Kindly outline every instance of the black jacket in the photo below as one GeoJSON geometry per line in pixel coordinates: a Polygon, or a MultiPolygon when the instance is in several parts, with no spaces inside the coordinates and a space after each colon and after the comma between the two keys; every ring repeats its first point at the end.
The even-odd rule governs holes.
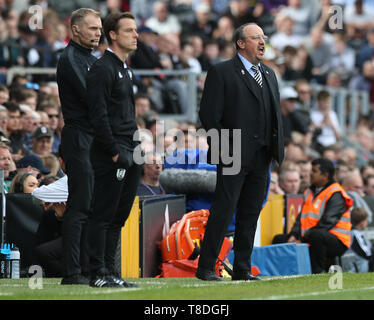
{"type": "Polygon", "coordinates": [[[103,56],[94,63],[87,75],[86,82],[87,88],[86,97],[86,101],[89,108],[91,123],[95,133],[93,143],[105,152],[113,156],[120,153],[123,148],[133,150],[137,144],[133,139],[133,135],[137,129],[137,125],[135,119],[135,110],[133,92],[132,71],[128,68],[124,69],[124,63],[112,52],[106,50],[103,56]]]}
{"type": "Polygon", "coordinates": [[[71,40],[68,45],[64,50],[58,62],[57,71],[57,80],[63,116],[64,116],[65,125],[81,129],[88,133],[94,133],[89,122],[88,109],[84,99],[85,99],[86,84],[85,79],[89,69],[93,63],[97,60],[91,53],[91,50],[83,47],[71,40]]]}
{"type": "MultiPolygon", "coordinates": [[[[347,209],[345,201],[343,197],[340,192],[336,192],[331,196],[329,200],[326,204],[325,209],[322,216],[317,225],[310,229],[322,229],[327,231],[334,227],[338,222],[341,218],[343,214],[347,209]]],[[[297,239],[301,239],[301,225],[300,220],[301,214],[299,214],[291,231],[289,235],[294,235],[297,239]]],[[[331,181],[317,193],[315,191],[315,187],[312,186],[311,189],[313,193],[313,199],[321,192],[330,185],[336,181],[331,181]]],[[[304,240],[307,241],[307,236],[308,232],[304,235],[304,240]]]]}
{"type": "MultiPolygon", "coordinates": [[[[260,127],[263,123],[260,119],[261,110],[260,105],[261,98],[258,94],[255,86],[257,86],[255,81],[245,68],[237,54],[233,59],[217,64],[211,67],[208,72],[201,101],[199,113],[201,122],[205,130],[216,129],[220,134],[222,129],[240,129],[241,137],[241,162],[242,166],[251,166],[254,159],[253,155],[260,142],[260,127]]],[[[272,149],[270,155],[281,165],[284,155],[284,150],[283,129],[280,108],[278,83],[275,74],[270,68],[261,63],[263,81],[266,81],[269,88],[270,96],[270,103],[274,112],[274,121],[271,128],[272,149]]],[[[207,141],[210,145],[209,153],[211,153],[212,141],[207,141]]],[[[229,149],[232,151],[232,141],[230,141],[229,149]]],[[[210,158],[210,154],[208,154],[208,162],[210,158]]]]}

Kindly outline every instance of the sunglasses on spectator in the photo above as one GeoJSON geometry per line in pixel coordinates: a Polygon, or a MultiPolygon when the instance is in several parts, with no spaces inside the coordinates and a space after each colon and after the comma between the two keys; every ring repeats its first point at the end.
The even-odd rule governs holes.
{"type": "Polygon", "coordinates": [[[48,116],[50,119],[54,117],[57,118],[59,118],[59,115],[57,114],[48,114],[48,116]]]}

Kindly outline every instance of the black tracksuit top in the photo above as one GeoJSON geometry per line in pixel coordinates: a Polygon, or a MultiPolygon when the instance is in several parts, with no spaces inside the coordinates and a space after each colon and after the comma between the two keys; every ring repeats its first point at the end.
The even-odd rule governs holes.
{"type": "Polygon", "coordinates": [[[88,108],[85,102],[86,83],[85,79],[89,69],[91,66],[97,59],[91,54],[92,50],[83,47],[71,40],[61,55],[58,62],[56,75],[59,89],[59,95],[61,103],[62,112],[64,117],[65,125],[68,126],[78,128],[88,133],[93,133],[92,127],[89,120],[88,108]]]}
{"type": "Polygon", "coordinates": [[[135,110],[133,92],[132,71],[128,68],[124,69],[124,63],[112,52],[106,50],[103,56],[94,63],[87,74],[86,81],[87,90],[86,93],[86,100],[89,110],[90,118],[94,133],[94,144],[98,145],[103,150],[113,156],[117,154],[124,148],[132,151],[137,144],[133,139],[133,135],[137,129],[137,125],[135,119],[135,110]]]}

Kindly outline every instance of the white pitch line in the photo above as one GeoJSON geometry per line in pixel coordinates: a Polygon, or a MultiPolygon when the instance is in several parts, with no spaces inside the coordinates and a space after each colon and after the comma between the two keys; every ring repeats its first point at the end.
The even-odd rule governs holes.
{"type": "Polygon", "coordinates": [[[369,290],[374,290],[374,287],[365,287],[367,288],[362,288],[352,289],[354,288],[348,289],[344,289],[325,291],[320,291],[300,293],[301,294],[286,295],[272,296],[264,297],[253,299],[254,300],[277,300],[288,299],[299,298],[307,296],[312,296],[325,295],[337,293],[346,292],[356,291],[369,290]]]}

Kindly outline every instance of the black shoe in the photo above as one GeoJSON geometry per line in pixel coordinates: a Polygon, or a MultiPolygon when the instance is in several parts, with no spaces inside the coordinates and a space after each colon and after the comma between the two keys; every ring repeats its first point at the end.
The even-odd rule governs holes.
{"type": "Polygon", "coordinates": [[[116,283],[123,287],[131,288],[135,288],[139,286],[138,285],[133,283],[126,282],[125,280],[118,276],[114,275],[110,275],[106,276],[106,280],[107,278],[108,280],[116,283]]]}
{"type": "Polygon", "coordinates": [[[207,281],[221,281],[223,280],[219,277],[217,275],[214,271],[209,270],[201,268],[198,268],[196,272],[196,277],[202,280],[207,281]]]}
{"type": "Polygon", "coordinates": [[[104,276],[97,276],[93,278],[92,278],[90,282],[89,281],[89,286],[94,287],[121,287],[123,286],[111,280],[104,276]]]}
{"type": "Polygon", "coordinates": [[[89,279],[80,274],[76,274],[68,277],[64,277],[61,282],[61,285],[88,285],[89,283],[89,279]]]}
{"type": "Polygon", "coordinates": [[[263,280],[255,276],[253,276],[248,272],[244,272],[236,273],[234,272],[232,276],[232,280],[236,281],[241,280],[246,281],[263,280]]]}

